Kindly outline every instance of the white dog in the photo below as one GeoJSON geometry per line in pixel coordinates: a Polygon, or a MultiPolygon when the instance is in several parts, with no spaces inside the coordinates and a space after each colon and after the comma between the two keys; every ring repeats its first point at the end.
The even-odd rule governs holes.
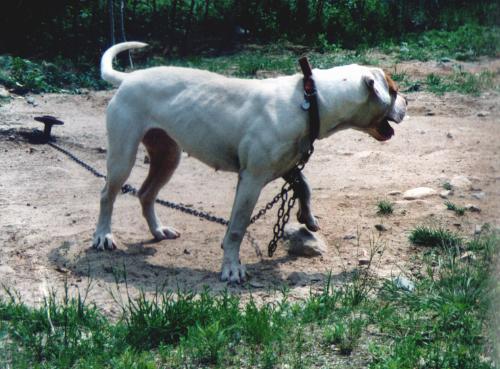
{"type": "MultiPolygon", "coordinates": [[[[301,74],[261,80],[253,80],[230,78],[206,71],[175,67],[157,67],[126,73],[113,70],[112,59],[123,50],[145,47],[145,43],[127,42],[113,46],[104,53],[101,63],[101,73],[104,80],[119,86],[107,109],[108,154],[107,159],[107,180],[101,196],[99,217],[92,245],[99,250],[116,248],[111,231],[111,218],[114,201],[121,187],[130,174],[139,144],[144,143],[151,159],[149,173],[138,194],[144,216],[154,237],[158,239],[178,238],[179,233],[172,228],[163,226],[155,213],[154,202],[160,189],[169,179],[178,165],[182,149],[215,169],[238,172],[239,179],[229,225],[223,241],[222,281],[240,282],[246,278],[246,271],[239,258],[240,245],[261,190],[267,183],[287,173],[309,148],[308,112],[301,110],[304,94],[301,74]]],[[[320,121],[319,139],[325,138],[337,131],[349,128],[365,131],[379,141],[387,140],[395,133],[387,121],[401,122],[406,112],[406,99],[398,94],[394,83],[381,69],[353,65],[324,70],[314,69],[313,74],[317,90],[320,121]]],[[[310,191],[304,177],[301,177],[303,198],[299,199],[299,220],[313,230],[318,230],[318,225],[309,207],[310,191]]]]}

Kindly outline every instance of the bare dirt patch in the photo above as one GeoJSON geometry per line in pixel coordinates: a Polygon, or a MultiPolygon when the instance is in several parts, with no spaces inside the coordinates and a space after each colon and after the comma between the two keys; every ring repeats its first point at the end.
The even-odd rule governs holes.
{"type": "MultiPolygon", "coordinates": [[[[50,288],[60,289],[66,280],[73,291],[85,289],[92,280],[89,298],[108,314],[115,315],[119,310],[109,291],[124,291],[124,282],[116,282],[114,270],[126,270],[129,293],[133,296],[141,290],[152,292],[158,287],[200,290],[206,285],[215,292],[228,288],[233,292],[272,300],[283,285],[290,286],[292,298],[303,298],[313,289],[321,287],[329,272],[338,283],[351,271],[359,267],[359,259],[368,255],[374,243],[384,244],[384,251],[374,269],[383,278],[411,268],[412,257],[418,250],[407,241],[408,232],[416,225],[440,225],[470,237],[477,226],[487,223],[500,227],[500,94],[490,91],[477,97],[454,94],[438,96],[423,92],[409,94],[409,117],[395,129],[397,134],[387,143],[380,143],[359,132],[345,131],[317,143],[315,153],[305,170],[313,189],[313,205],[321,226],[320,234],[329,244],[327,255],[315,258],[292,258],[280,247],[273,258],[258,257],[253,246],[246,239],[242,245],[241,260],[248,265],[252,283],[229,287],[217,279],[223,253],[220,246],[225,227],[161,207],[157,210],[165,223],[173,226],[181,232],[180,239],[157,242],[152,240],[136,198],[123,194],[117,200],[113,222],[114,233],[120,247],[115,252],[98,252],[90,248],[98,211],[99,193],[104,183],[49,146],[29,143],[19,132],[41,127],[32,117],[47,114],[56,116],[67,123],[53,130],[59,143],[104,172],[106,143],[104,110],[113,92],[92,92],[85,95],[48,94],[34,96],[35,104],[19,96],[0,108],[0,283],[18,291],[27,303],[37,303],[50,288]],[[429,186],[440,192],[443,184],[459,174],[471,180],[471,186],[455,189],[449,200],[461,206],[473,203],[481,212],[468,212],[461,217],[446,209],[443,199],[436,195],[420,200],[403,200],[402,192],[415,187],[429,186]],[[395,204],[393,216],[377,215],[377,202],[386,198],[395,204]],[[387,230],[379,233],[375,228],[375,224],[383,224],[387,230]]],[[[186,155],[171,181],[160,193],[161,198],[183,203],[227,218],[231,209],[237,177],[230,173],[216,172],[186,155]]],[[[265,256],[275,219],[274,212],[248,229],[265,256]]],[[[129,182],[138,188],[147,173],[142,147],[129,182]]],[[[262,206],[278,191],[282,182],[278,180],[266,187],[257,206],[262,206]]]]}

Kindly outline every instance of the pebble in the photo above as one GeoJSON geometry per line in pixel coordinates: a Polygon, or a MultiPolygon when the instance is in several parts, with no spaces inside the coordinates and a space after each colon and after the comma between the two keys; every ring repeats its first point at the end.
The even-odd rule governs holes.
{"type": "Polygon", "coordinates": [[[370,264],[370,259],[368,258],[359,258],[358,260],[358,264],[361,266],[370,264]]]}
{"type": "Polygon", "coordinates": [[[301,275],[297,272],[293,272],[287,277],[287,281],[288,281],[290,285],[295,285],[299,284],[300,281],[301,283],[301,275]]]}
{"type": "Polygon", "coordinates": [[[486,117],[490,114],[489,113],[485,111],[480,111],[482,112],[478,112],[477,115],[479,117],[486,117]]]}
{"type": "Polygon", "coordinates": [[[471,194],[472,197],[479,200],[483,199],[485,197],[485,193],[481,191],[479,192],[475,192],[471,194]]]}
{"type": "Polygon", "coordinates": [[[453,139],[453,135],[452,134],[448,132],[446,136],[447,138],[452,139],[453,139]]]}
{"type": "Polygon", "coordinates": [[[403,199],[410,200],[420,199],[434,195],[437,192],[433,189],[428,187],[417,187],[419,188],[414,188],[406,191],[403,195],[403,199]]]}
{"type": "Polygon", "coordinates": [[[452,194],[452,191],[450,190],[443,190],[445,191],[441,191],[439,195],[440,197],[445,199],[452,194]]]}
{"type": "Polygon", "coordinates": [[[15,273],[14,269],[11,267],[7,265],[0,265],[0,275],[4,276],[4,275],[8,274],[12,274],[15,273]]]}
{"type": "Polygon", "coordinates": [[[249,285],[254,288],[263,288],[264,286],[264,284],[260,282],[256,281],[253,281],[253,280],[249,282],[249,285]]]}
{"type": "Polygon", "coordinates": [[[351,240],[356,239],[356,236],[351,234],[347,234],[349,235],[346,235],[342,238],[345,240],[351,240]]]}
{"type": "Polygon", "coordinates": [[[26,97],[26,102],[31,105],[35,106],[39,106],[38,105],[34,98],[30,96],[28,97],[26,97]]]}
{"type": "Polygon", "coordinates": [[[458,176],[454,176],[451,180],[450,183],[453,188],[470,189],[471,189],[472,185],[472,183],[466,176],[462,175],[456,175],[458,176]]]}
{"type": "Polygon", "coordinates": [[[403,276],[398,276],[393,279],[393,282],[397,287],[408,291],[411,292],[415,289],[415,286],[413,282],[407,278],[403,276]]]}
{"type": "Polygon", "coordinates": [[[316,256],[320,256],[326,253],[327,249],[325,241],[315,234],[311,232],[304,226],[297,224],[290,224],[285,227],[283,238],[285,242],[285,248],[287,248],[289,255],[311,257],[316,256]]]}
{"type": "Polygon", "coordinates": [[[8,90],[7,90],[2,86],[0,86],[0,97],[2,98],[6,98],[10,96],[10,94],[8,90]]]}
{"type": "Polygon", "coordinates": [[[392,191],[387,194],[390,196],[396,196],[401,194],[401,191],[392,191]]]}
{"type": "Polygon", "coordinates": [[[479,225],[475,225],[474,232],[475,235],[479,235],[482,231],[482,227],[484,226],[477,224],[479,225]]]}
{"type": "Polygon", "coordinates": [[[190,255],[191,253],[188,249],[184,249],[183,253],[187,255],[190,255]]]}
{"type": "Polygon", "coordinates": [[[383,224],[375,224],[374,228],[375,227],[379,232],[384,232],[388,230],[383,224]]]}
{"type": "Polygon", "coordinates": [[[472,261],[476,260],[476,256],[474,252],[470,251],[467,251],[461,255],[459,259],[463,261],[472,261]]]}
{"type": "Polygon", "coordinates": [[[469,204],[465,206],[465,209],[470,211],[473,212],[479,212],[477,213],[481,212],[481,209],[479,207],[472,204],[469,204]]]}

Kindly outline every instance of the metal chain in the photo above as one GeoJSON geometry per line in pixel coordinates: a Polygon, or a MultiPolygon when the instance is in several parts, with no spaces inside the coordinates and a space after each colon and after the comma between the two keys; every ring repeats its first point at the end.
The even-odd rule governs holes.
{"type": "MultiPolygon", "coordinates": [[[[250,220],[250,224],[253,224],[270,210],[281,200],[281,204],[277,214],[277,221],[273,228],[273,239],[269,242],[268,249],[268,256],[272,257],[277,247],[277,242],[283,237],[285,225],[289,222],[290,212],[294,205],[298,194],[294,185],[298,182],[298,175],[303,169],[314,150],[312,144],[309,150],[289,173],[290,180],[285,180],[281,190],[277,195],[254,215],[250,220]],[[293,190],[293,194],[290,198],[288,193],[293,190]]],[[[160,199],[156,198],[155,202],[163,206],[216,223],[227,226],[229,225],[229,221],[221,217],[215,216],[205,211],[193,209],[183,204],[160,199]]],[[[106,176],[90,165],[66,149],[52,142],[47,142],[47,144],[70,158],[78,164],[98,178],[106,178],[106,176]]],[[[137,196],[138,190],[129,184],[125,184],[121,188],[122,193],[137,196]]]]}

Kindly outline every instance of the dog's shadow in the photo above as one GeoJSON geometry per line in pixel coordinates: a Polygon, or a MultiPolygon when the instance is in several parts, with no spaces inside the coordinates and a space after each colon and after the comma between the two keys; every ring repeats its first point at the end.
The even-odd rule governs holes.
{"type": "Polygon", "coordinates": [[[246,265],[250,276],[247,281],[241,285],[229,285],[225,282],[220,282],[220,272],[210,269],[204,268],[202,264],[193,260],[192,265],[179,265],[176,261],[176,256],[172,256],[170,263],[157,263],[154,257],[158,251],[155,245],[159,243],[153,239],[142,242],[128,243],[123,244],[121,248],[111,251],[100,251],[90,248],[80,249],[80,245],[64,242],[50,252],[49,259],[56,270],[64,269],[73,277],[78,280],[83,281],[87,279],[112,284],[121,284],[126,281],[128,286],[147,292],[155,291],[160,287],[171,290],[185,290],[200,291],[208,286],[211,290],[216,292],[228,289],[235,292],[240,292],[260,290],[281,290],[285,287],[304,286],[321,286],[329,277],[334,281],[345,280],[345,272],[336,274],[316,272],[311,273],[296,271],[286,276],[281,272],[279,266],[295,261],[296,257],[287,255],[273,258],[263,258],[259,261],[246,265]]]}

